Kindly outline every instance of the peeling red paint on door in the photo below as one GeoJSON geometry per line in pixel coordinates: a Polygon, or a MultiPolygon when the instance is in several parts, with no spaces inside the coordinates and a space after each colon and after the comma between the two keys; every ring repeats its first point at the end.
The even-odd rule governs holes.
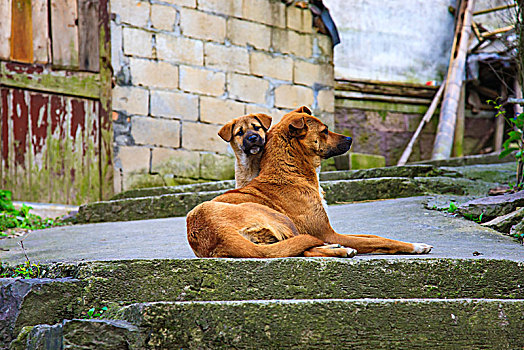
{"type": "Polygon", "coordinates": [[[32,140],[33,153],[36,154],[40,153],[46,141],[47,135],[48,122],[49,104],[49,97],[38,93],[30,93],[30,104],[31,126],[31,136],[32,140]]]}
{"type": "MultiPolygon", "coordinates": [[[[112,124],[108,114],[111,109],[111,70],[109,0],[67,0],[70,4],[79,9],[78,16],[73,16],[71,27],[79,33],[72,38],[79,39],[82,65],[71,61],[67,65],[57,64],[60,52],[44,52],[44,59],[27,55],[22,57],[4,56],[0,62],[0,165],[0,188],[11,190],[15,199],[23,200],[78,204],[105,199],[113,194],[112,143],[112,124]]],[[[35,8],[24,6],[25,11],[13,20],[13,11],[8,11],[13,23],[17,23],[5,37],[10,37],[18,50],[22,47],[32,48],[46,42],[51,47],[62,47],[65,55],[78,56],[78,52],[68,52],[71,37],[60,31],[49,37],[50,30],[45,30],[36,35],[29,35],[33,27],[55,29],[65,22],[64,16],[50,7],[43,7],[38,16],[28,16],[35,8]]],[[[62,6],[65,13],[70,14],[73,7],[62,6]]],[[[16,3],[31,4],[31,0],[17,0],[16,3]]]]}
{"type": "Polygon", "coordinates": [[[80,204],[98,198],[100,182],[100,164],[99,101],[82,98],[35,92],[12,88],[1,88],[2,111],[1,116],[2,154],[2,187],[13,191],[15,198],[38,199],[42,201],[80,204]]]}
{"type": "Polygon", "coordinates": [[[74,100],[71,100],[72,110],[71,122],[70,137],[75,138],[77,134],[77,131],[78,127],[83,128],[85,120],[85,111],[84,104],[83,102],[76,99],[72,99],[74,100]]]}
{"type": "Polygon", "coordinates": [[[25,92],[22,90],[14,89],[12,95],[12,114],[13,132],[13,136],[15,155],[15,165],[24,165],[28,135],[27,134],[29,122],[28,117],[28,106],[25,99],[25,92]]]}
{"type": "MultiPolygon", "coordinates": [[[[50,109],[50,114],[51,134],[54,134],[59,124],[61,124],[66,112],[64,101],[62,96],[58,95],[51,95],[50,109]]],[[[58,135],[60,138],[66,135],[58,135]]]]}
{"type": "Polygon", "coordinates": [[[5,164],[5,167],[8,167],[7,158],[8,160],[8,97],[9,91],[6,89],[1,89],[1,122],[2,130],[1,128],[2,141],[1,139],[2,164],[5,164]]]}

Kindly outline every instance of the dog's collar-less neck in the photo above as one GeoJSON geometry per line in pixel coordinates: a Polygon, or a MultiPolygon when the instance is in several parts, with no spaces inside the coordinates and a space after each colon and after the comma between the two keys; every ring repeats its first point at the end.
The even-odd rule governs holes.
{"type": "Polygon", "coordinates": [[[315,165],[308,162],[300,164],[297,163],[297,159],[301,159],[305,160],[299,153],[299,152],[291,142],[283,136],[279,135],[273,135],[267,142],[261,162],[261,174],[266,173],[277,174],[280,172],[284,174],[291,174],[295,177],[300,177],[304,178],[309,182],[316,186],[318,185],[315,165]],[[275,167],[265,167],[264,163],[266,159],[272,159],[273,162],[280,162],[285,164],[287,166],[275,167]],[[275,150],[281,150],[281,152],[275,152],[275,150]]]}

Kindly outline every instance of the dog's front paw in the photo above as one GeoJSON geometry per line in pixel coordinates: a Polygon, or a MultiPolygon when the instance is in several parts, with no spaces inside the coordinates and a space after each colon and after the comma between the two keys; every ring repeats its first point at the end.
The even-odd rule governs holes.
{"type": "Polygon", "coordinates": [[[430,252],[433,247],[433,246],[427,244],[421,243],[412,243],[414,247],[414,248],[412,252],[414,254],[426,254],[430,252]]]}

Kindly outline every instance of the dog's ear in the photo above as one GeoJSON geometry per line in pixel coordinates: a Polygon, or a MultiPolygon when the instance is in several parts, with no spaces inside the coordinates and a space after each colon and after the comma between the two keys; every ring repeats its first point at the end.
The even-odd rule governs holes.
{"type": "Polygon", "coordinates": [[[304,117],[300,118],[297,118],[291,121],[289,125],[289,131],[292,137],[300,137],[306,135],[308,128],[304,117]]]}
{"type": "Polygon", "coordinates": [[[304,113],[310,115],[312,115],[312,113],[310,109],[306,106],[302,106],[300,107],[293,111],[293,112],[300,113],[304,113]]]}
{"type": "Polygon", "coordinates": [[[230,142],[233,136],[232,133],[235,123],[234,119],[226,124],[219,130],[218,134],[224,141],[229,142],[230,142]]]}
{"type": "Polygon", "coordinates": [[[265,114],[259,113],[261,114],[256,114],[255,117],[262,125],[263,127],[266,131],[270,128],[272,120],[272,117],[265,114]]]}

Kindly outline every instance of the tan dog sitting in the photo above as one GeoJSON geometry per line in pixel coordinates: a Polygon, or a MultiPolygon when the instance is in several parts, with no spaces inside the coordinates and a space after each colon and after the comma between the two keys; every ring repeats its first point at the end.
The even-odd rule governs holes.
{"type": "Polygon", "coordinates": [[[268,132],[266,145],[260,163],[260,174],[245,187],[229,191],[212,200],[196,206],[187,216],[187,232],[189,244],[198,257],[232,257],[261,258],[303,256],[323,256],[350,257],[357,253],[428,253],[432,247],[422,243],[410,243],[393,240],[373,235],[349,235],[336,233],[331,226],[319,192],[319,183],[316,170],[322,160],[347,152],[351,145],[351,138],[331,132],[320,120],[310,115],[309,109],[302,107],[286,115],[268,132]],[[325,243],[342,245],[343,247],[324,246],[325,243]]]}
{"type": "Polygon", "coordinates": [[[264,114],[251,114],[233,119],[221,128],[218,134],[221,138],[230,144],[235,154],[236,159],[235,166],[235,172],[236,188],[240,188],[245,186],[260,173],[260,162],[266,142],[266,134],[271,124],[272,118],[264,114]]]}

